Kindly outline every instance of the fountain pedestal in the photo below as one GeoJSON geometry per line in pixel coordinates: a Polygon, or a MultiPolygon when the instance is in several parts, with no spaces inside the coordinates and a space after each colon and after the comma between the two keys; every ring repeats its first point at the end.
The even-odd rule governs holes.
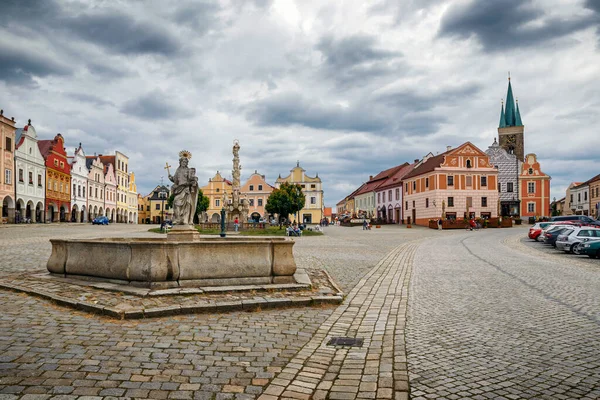
{"type": "Polygon", "coordinates": [[[175,225],[167,234],[167,241],[193,241],[200,240],[200,235],[198,231],[192,226],[184,225],[175,225]]]}

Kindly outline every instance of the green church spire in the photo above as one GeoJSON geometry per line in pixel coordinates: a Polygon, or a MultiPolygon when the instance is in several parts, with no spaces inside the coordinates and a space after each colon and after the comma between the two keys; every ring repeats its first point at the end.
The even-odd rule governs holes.
{"type": "Polygon", "coordinates": [[[501,108],[501,113],[500,117],[499,128],[503,128],[506,127],[506,121],[505,119],[504,106],[502,101],[501,108]]]}
{"type": "Polygon", "coordinates": [[[505,114],[506,126],[516,126],[516,121],[515,104],[511,84],[509,76],[509,81],[507,94],[506,101],[505,114]]]}
{"type": "Polygon", "coordinates": [[[518,126],[523,126],[523,124],[521,118],[519,109],[518,100],[516,100],[516,118],[515,125],[518,126]]]}

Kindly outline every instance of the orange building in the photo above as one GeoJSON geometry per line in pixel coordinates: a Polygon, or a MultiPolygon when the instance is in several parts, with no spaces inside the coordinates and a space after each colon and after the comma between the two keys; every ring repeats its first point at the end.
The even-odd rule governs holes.
{"type": "Polygon", "coordinates": [[[255,169],[255,171],[241,188],[240,191],[242,198],[247,198],[249,205],[249,210],[248,221],[254,221],[258,222],[262,218],[268,219],[268,216],[264,208],[268,198],[274,189],[275,188],[265,181],[265,176],[260,174],[255,169]]]}
{"type": "Polygon", "coordinates": [[[70,187],[71,183],[71,167],[68,161],[66,150],[64,146],[64,137],[59,133],[51,140],[39,140],[38,145],[40,152],[45,159],[46,167],[46,222],[68,222],[70,213],[71,197],[70,187]]]}
{"type": "Polygon", "coordinates": [[[445,152],[427,159],[406,175],[403,179],[404,215],[407,222],[419,225],[428,226],[430,219],[437,219],[443,217],[457,219],[480,217],[485,218],[498,217],[498,193],[497,188],[498,174],[497,169],[490,163],[489,156],[468,141],[457,148],[445,152]]]}
{"type": "Polygon", "coordinates": [[[536,155],[532,153],[526,155],[519,177],[519,186],[521,205],[521,217],[524,218],[536,216],[539,217],[546,216],[550,216],[550,204],[551,200],[550,193],[550,183],[551,177],[541,171],[536,155]]]}

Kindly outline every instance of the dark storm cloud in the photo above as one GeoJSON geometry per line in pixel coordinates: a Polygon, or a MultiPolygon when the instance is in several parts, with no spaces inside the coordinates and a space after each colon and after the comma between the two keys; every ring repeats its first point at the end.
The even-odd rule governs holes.
{"type": "Polygon", "coordinates": [[[88,12],[69,17],[63,18],[62,23],[71,33],[81,39],[94,43],[117,53],[128,54],[149,54],[172,55],[179,50],[180,44],[176,38],[160,25],[144,21],[135,20],[131,17],[116,10],[103,10],[99,12],[88,12]]]}
{"type": "Polygon", "coordinates": [[[402,57],[402,52],[379,49],[375,37],[363,34],[358,34],[341,38],[335,38],[330,35],[322,37],[315,48],[322,53],[324,60],[324,71],[326,75],[331,77],[340,84],[344,85],[350,83],[354,86],[362,85],[372,78],[385,75],[397,70],[396,60],[402,57]]]}
{"type": "Polygon", "coordinates": [[[194,2],[190,3],[184,4],[179,3],[179,6],[173,14],[173,19],[176,23],[188,26],[194,29],[197,33],[202,34],[206,33],[209,29],[213,28],[218,22],[217,13],[222,10],[219,5],[215,3],[203,2],[194,2]]]}
{"type": "Polygon", "coordinates": [[[473,0],[469,3],[464,5],[452,5],[443,16],[438,34],[439,37],[456,37],[465,39],[475,35],[485,49],[489,51],[498,51],[523,47],[529,47],[564,37],[573,32],[585,29],[598,23],[597,17],[589,16],[574,17],[570,19],[551,17],[547,17],[543,10],[535,6],[531,0],[473,0]],[[530,24],[535,21],[535,25],[530,24]]]}
{"type": "Polygon", "coordinates": [[[154,91],[128,101],[122,106],[120,112],[142,119],[158,120],[165,119],[172,119],[188,115],[179,107],[165,97],[165,94],[159,91],[154,91]]]}
{"type": "Polygon", "coordinates": [[[0,42],[0,79],[8,84],[16,85],[31,86],[35,85],[34,77],[45,77],[53,75],[68,75],[72,72],[71,68],[56,61],[50,53],[41,53],[25,48],[19,48],[0,42]]]}
{"type": "Polygon", "coordinates": [[[248,118],[261,126],[284,126],[301,125],[316,129],[358,131],[375,131],[383,129],[385,125],[382,120],[378,119],[373,110],[360,109],[356,107],[344,107],[340,105],[324,104],[307,99],[298,93],[288,93],[273,96],[267,99],[256,102],[250,108],[248,118]]]}

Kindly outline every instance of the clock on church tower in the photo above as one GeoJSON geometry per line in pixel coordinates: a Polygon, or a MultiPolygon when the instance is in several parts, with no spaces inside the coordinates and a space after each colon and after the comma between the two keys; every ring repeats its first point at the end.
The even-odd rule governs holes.
{"type": "Polygon", "coordinates": [[[506,100],[506,105],[502,104],[501,109],[500,123],[498,129],[499,145],[507,151],[508,153],[516,155],[518,160],[523,161],[525,152],[524,147],[524,126],[521,119],[518,102],[515,103],[513,96],[511,84],[509,79],[508,90],[506,100]]]}

